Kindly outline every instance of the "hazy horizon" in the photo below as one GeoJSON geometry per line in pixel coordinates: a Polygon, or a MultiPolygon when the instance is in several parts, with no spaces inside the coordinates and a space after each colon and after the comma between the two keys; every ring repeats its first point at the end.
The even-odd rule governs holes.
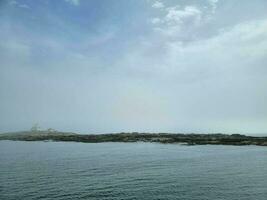
{"type": "MultiPolygon", "coordinates": [[[[249,136],[256,136],[258,137],[265,136],[263,137],[267,136],[267,133],[265,132],[259,133],[251,132],[253,133],[243,132],[183,132],[179,131],[175,132],[156,132],[150,131],[152,132],[142,131],[129,131],[113,132],[101,132],[79,131],[75,131],[59,129],[55,129],[51,127],[47,128],[48,127],[42,127],[38,125],[38,130],[36,131],[50,131],[47,129],[53,129],[54,131],[61,132],[67,132],[86,135],[87,134],[97,134],[95,135],[102,134],[110,134],[129,133],[145,133],[149,134],[151,133],[156,134],[160,134],[164,133],[169,134],[224,134],[228,135],[235,134],[239,134],[249,136]]],[[[10,131],[0,132],[0,134],[11,133],[27,132],[32,131],[31,128],[33,127],[31,127],[27,129],[19,129],[10,131]]]]}
{"type": "Polygon", "coordinates": [[[45,0],[41,1],[27,0],[1,0],[0,8],[0,133],[12,131],[29,130],[34,123],[38,123],[43,129],[52,128],[62,131],[86,133],[137,132],[208,133],[237,133],[250,135],[267,134],[267,0],[242,0],[237,1],[227,0],[119,0],[97,1],[75,0],[45,0]]]}

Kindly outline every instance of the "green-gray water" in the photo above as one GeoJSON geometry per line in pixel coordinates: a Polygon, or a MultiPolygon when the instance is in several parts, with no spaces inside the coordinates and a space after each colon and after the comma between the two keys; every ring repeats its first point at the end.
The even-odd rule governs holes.
{"type": "Polygon", "coordinates": [[[170,200],[175,199],[198,200],[267,200],[267,148],[258,146],[212,146],[208,145],[200,146],[187,146],[171,144],[141,143],[110,143],[90,144],[66,142],[26,142],[0,141],[0,200],[61,199],[87,199],[91,200],[98,199],[112,200],[123,199],[163,199],[170,200]]]}

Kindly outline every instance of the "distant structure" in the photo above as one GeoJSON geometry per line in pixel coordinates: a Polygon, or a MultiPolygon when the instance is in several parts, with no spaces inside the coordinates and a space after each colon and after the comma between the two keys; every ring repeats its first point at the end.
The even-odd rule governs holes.
{"type": "Polygon", "coordinates": [[[52,128],[48,128],[47,130],[42,130],[38,124],[39,123],[35,123],[35,125],[34,123],[31,129],[31,132],[44,132],[53,133],[58,132],[58,131],[52,128]]]}
{"type": "Polygon", "coordinates": [[[47,131],[51,133],[52,132],[56,132],[58,131],[52,128],[48,128],[47,131]]]}
{"type": "Polygon", "coordinates": [[[40,127],[39,127],[38,123],[36,123],[32,126],[31,130],[32,132],[36,132],[40,131],[40,127]]]}

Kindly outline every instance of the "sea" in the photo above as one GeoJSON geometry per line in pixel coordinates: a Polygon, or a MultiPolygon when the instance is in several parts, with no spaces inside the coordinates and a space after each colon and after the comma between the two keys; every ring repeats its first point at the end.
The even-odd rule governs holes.
{"type": "Polygon", "coordinates": [[[100,200],[267,200],[267,147],[255,146],[198,145],[192,146],[177,144],[137,143],[93,143],[57,142],[34,142],[12,141],[0,141],[0,200],[73,200],[77,199],[100,200]]]}

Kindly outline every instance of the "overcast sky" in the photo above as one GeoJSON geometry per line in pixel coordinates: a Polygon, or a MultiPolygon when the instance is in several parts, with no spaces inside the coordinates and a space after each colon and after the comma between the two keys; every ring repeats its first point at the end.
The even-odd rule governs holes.
{"type": "Polygon", "coordinates": [[[0,132],[31,129],[32,124],[37,123],[43,128],[54,128],[59,130],[86,133],[130,132],[134,131],[155,132],[182,132],[267,133],[267,0],[261,0],[98,0],[0,0],[0,132]]]}

